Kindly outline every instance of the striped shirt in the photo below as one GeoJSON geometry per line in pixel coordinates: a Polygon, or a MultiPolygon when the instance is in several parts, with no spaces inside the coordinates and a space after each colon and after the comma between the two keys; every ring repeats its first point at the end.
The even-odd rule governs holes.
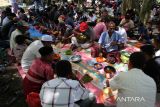
{"type": "Polygon", "coordinates": [[[78,81],[64,78],[58,78],[54,79],[44,83],[42,87],[40,92],[40,96],[42,107],[74,107],[74,103],[77,101],[85,99],[89,97],[89,91],[82,87],[78,81]]]}

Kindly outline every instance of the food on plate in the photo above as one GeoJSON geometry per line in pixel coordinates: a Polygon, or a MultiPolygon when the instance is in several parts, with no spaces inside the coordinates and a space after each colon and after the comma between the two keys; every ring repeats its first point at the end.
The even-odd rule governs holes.
{"type": "Polygon", "coordinates": [[[90,76],[88,75],[90,74],[85,74],[81,79],[80,81],[83,83],[87,83],[92,81],[94,79],[90,76]]]}
{"type": "Polygon", "coordinates": [[[81,34],[77,36],[77,39],[78,43],[85,43],[87,40],[87,36],[86,36],[82,34],[81,34]]]}
{"type": "Polygon", "coordinates": [[[121,57],[120,57],[122,62],[124,63],[128,63],[130,54],[131,53],[124,51],[121,52],[121,57]]]}
{"type": "Polygon", "coordinates": [[[116,73],[116,69],[112,66],[106,66],[104,67],[105,77],[108,79],[112,78],[115,74],[116,73]]]}
{"type": "Polygon", "coordinates": [[[58,34],[59,32],[58,31],[54,31],[53,34],[58,34]]]}
{"type": "Polygon", "coordinates": [[[139,42],[134,45],[134,46],[138,48],[139,48],[144,45],[145,44],[143,44],[139,42]]]}
{"type": "Polygon", "coordinates": [[[59,54],[53,54],[53,59],[56,60],[60,60],[60,58],[61,58],[59,54]]]}
{"type": "Polygon", "coordinates": [[[94,63],[94,68],[97,70],[99,70],[103,68],[102,64],[98,63],[96,63],[95,65],[94,63]]]}
{"type": "Polygon", "coordinates": [[[126,55],[121,55],[121,57],[120,57],[122,62],[124,63],[128,63],[129,61],[129,57],[125,56],[126,55]]]}
{"type": "Polygon", "coordinates": [[[116,58],[114,57],[108,57],[107,60],[107,62],[111,64],[115,64],[116,62],[116,58]]]}
{"type": "Polygon", "coordinates": [[[103,57],[97,57],[96,60],[97,62],[101,63],[106,61],[107,60],[103,57]]]}
{"type": "Polygon", "coordinates": [[[72,54],[72,50],[66,50],[65,53],[67,55],[71,55],[72,54]]]}

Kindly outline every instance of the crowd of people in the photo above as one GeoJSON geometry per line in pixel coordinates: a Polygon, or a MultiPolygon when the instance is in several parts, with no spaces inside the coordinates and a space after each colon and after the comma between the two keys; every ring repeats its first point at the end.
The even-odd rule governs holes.
{"type": "MultiPolygon", "coordinates": [[[[80,51],[84,49],[92,48],[92,55],[95,51],[94,57],[102,56],[106,58],[111,53],[117,56],[120,50],[127,46],[128,40],[134,39],[144,44],[140,49],[141,52],[132,53],[129,59],[128,68],[128,72],[122,72],[117,75],[114,67],[105,67],[104,71],[108,72],[107,69],[113,70],[114,72],[109,82],[111,89],[118,90],[118,97],[143,97],[146,102],[125,102],[117,101],[117,107],[154,107],[156,102],[160,101],[160,94],[159,96],[160,88],[160,23],[156,24],[157,34],[153,33],[153,16],[147,21],[146,25],[141,22],[133,9],[127,11],[125,15],[123,16],[120,11],[121,1],[114,3],[106,3],[102,4],[103,2],[97,5],[93,3],[93,8],[96,10],[90,10],[82,4],[83,9],[79,9],[75,2],[60,4],[53,2],[45,8],[39,9],[37,4],[33,7],[27,8],[29,9],[18,8],[16,3],[12,3],[12,11],[10,7],[6,7],[1,13],[0,47],[1,53],[5,51],[6,56],[0,54],[0,64],[9,63],[14,63],[10,58],[16,59],[15,63],[21,68],[26,75],[23,81],[24,94],[29,107],[72,107],[76,106],[85,107],[91,107],[96,101],[94,94],[85,88],[82,81],[79,80],[73,72],[71,63],[66,60],[54,59],[55,53],[51,45],[57,45],[58,43],[65,44],[70,44],[70,49],[73,51],[80,51]],[[135,35],[136,28],[138,33],[135,35]]],[[[152,11],[156,14],[160,14],[157,7],[155,12],[155,7],[152,11]]]]}

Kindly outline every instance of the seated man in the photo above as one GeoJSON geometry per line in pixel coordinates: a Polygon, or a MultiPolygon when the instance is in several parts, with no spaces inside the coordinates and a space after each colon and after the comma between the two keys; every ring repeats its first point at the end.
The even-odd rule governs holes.
{"type": "Polygon", "coordinates": [[[120,25],[119,26],[123,27],[126,31],[128,36],[131,37],[133,37],[133,30],[135,26],[134,27],[134,23],[131,19],[129,14],[127,13],[125,16],[125,18],[121,20],[120,25]]]}
{"type": "Polygon", "coordinates": [[[47,47],[43,47],[39,49],[39,53],[41,54],[41,58],[37,58],[32,64],[23,81],[23,84],[25,96],[26,98],[28,94],[32,92],[34,92],[39,93],[41,88],[42,84],[48,80],[50,80],[54,78],[54,75],[52,67],[53,55],[53,48],[51,47],[45,46],[47,47]]]}
{"type": "MultiPolygon", "coordinates": [[[[27,39],[28,37],[26,34],[27,31],[29,27],[28,23],[27,23],[24,21],[18,21],[16,25],[14,30],[11,32],[9,33],[11,34],[7,34],[11,37],[9,37],[10,39],[10,47],[12,54],[14,54],[13,51],[14,48],[15,50],[16,44],[15,40],[16,36],[20,35],[24,35],[27,39]]],[[[11,28],[11,30],[12,30],[12,29],[11,28]]],[[[27,41],[26,40],[26,42],[27,42],[27,41]]]]}
{"type": "Polygon", "coordinates": [[[81,22],[79,27],[77,28],[73,31],[75,35],[75,36],[72,37],[71,40],[72,45],[75,45],[77,47],[86,48],[90,47],[94,39],[94,32],[92,28],[88,26],[89,25],[85,22],[81,22]]]}
{"type": "Polygon", "coordinates": [[[51,80],[44,83],[42,87],[40,92],[40,96],[42,107],[74,107],[76,102],[81,107],[89,107],[93,106],[91,105],[94,99],[89,99],[89,91],[77,80],[75,80],[75,78],[72,72],[72,67],[70,62],[65,60],[60,60],[56,65],[55,69],[57,76],[57,78],[51,80]]]}
{"type": "Polygon", "coordinates": [[[31,65],[33,60],[42,56],[40,55],[38,50],[42,47],[45,46],[51,46],[53,40],[52,36],[48,35],[43,35],[45,36],[42,36],[41,40],[37,40],[31,43],[27,48],[24,53],[22,57],[21,64],[22,68],[24,72],[28,72],[29,68],[31,65]]]}
{"type": "Polygon", "coordinates": [[[129,71],[127,72],[122,72],[115,76],[110,80],[110,85],[111,89],[116,90],[118,90],[117,105],[117,107],[154,107],[156,95],[156,84],[154,80],[143,72],[142,69],[144,67],[145,63],[145,57],[143,53],[141,52],[136,52],[130,55],[129,62],[128,67],[129,71]]]}
{"type": "Polygon", "coordinates": [[[0,39],[5,40],[9,40],[10,36],[9,38],[9,32],[12,27],[15,26],[16,20],[16,14],[12,13],[11,12],[10,16],[8,16],[10,20],[9,22],[6,22],[6,24],[2,26],[1,31],[1,35],[0,39]]]}
{"type": "Polygon", "coordinates": [[[25,44],[26,40],[24,35],[17,35],[15,39],[16,44],[14,48],[13,47],[13,52],[16,59],[16,61],[19,65],[21,60],[21,59],[25,50],[26,50],[27,46],[26,42],[25,44]]]}
{"type": "Polygon", "coordinates": [[[102,33],[98,42],[100,46],[100,48],[101,52],[103,48],[105,52],[110,52],[118,50],[118,46],[120,39],[121,41],[121,36],[116,32],[115,31],[115,23],[113,22],[109,22],[108,26],[108,30],[109,31],[105,32],[102,33]]]}
{"type": "Polygon", "coordinates": [[[98,22],[93,29],[95,34],[95,38],[93,39],[98,40],[102,33],[106,31],[107,31],[107,25],[109,20],[106,18],[105,18],[100,21],[102,22],[98,22]]]}

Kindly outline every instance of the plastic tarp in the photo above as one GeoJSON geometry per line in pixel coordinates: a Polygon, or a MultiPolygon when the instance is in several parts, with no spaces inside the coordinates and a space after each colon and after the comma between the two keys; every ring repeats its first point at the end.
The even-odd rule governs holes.
{"type": "Polygon", "coordinates": [[[28,31],[30,35],[31,38],[37,38],[35,37],[39,38],[42,37],[43,34],[41,33],[32,26],[31,26],[28,31]]]}

